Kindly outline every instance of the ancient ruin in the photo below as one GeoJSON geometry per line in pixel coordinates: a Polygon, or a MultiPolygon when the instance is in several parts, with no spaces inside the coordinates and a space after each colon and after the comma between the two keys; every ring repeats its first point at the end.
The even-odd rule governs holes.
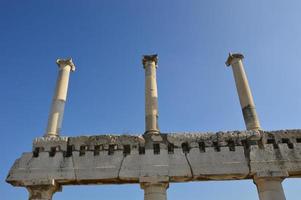
{"type": "Polygon", "coordinates": [[[158,124],[158,100],[156,74],[158,59],[157,55],[150,55],[144,56],[142,61],[145,72],[145,133],[139,136],[135,135],[117,135],[104,134],[89,136],[71,137],[61,136],[60,132],[67,93],[70,72],[76,69],[71,59],[57,60],[59,71],[55,92],[45,135],[34,139],[32,152],[23,153],[21,158],[17,159],[10,171],[6,181],[14,186],[26,187],[29,192],[29,200],[51,200],[54,193],[61,190],[64,185],[103,184],[140,184],[144,192],[144,200],[167,200],[166,193],[170,183],[211,180],[232,180],[253,179],[257,187],[260,200],[286,200],[281,182],[286,178],[301,177],[301,130],[290,130],[268,131],[261,130],[253,99],[242,62],[243,54],[230,54],[226,62],[226,66],[232,66],[234,77],[247,131],[229,131],[213,133],[165,133],[160,131],[158,124]]]}

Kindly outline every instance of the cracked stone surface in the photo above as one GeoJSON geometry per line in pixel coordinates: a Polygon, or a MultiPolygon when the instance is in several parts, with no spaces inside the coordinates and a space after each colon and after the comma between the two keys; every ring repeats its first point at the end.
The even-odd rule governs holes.
{"type": "Polygon", "coordinates": [[[301,130],[280,130],[278,131],[237,131],[210,133],[162,133],[153,137],[149,135],[102,135],[71,137],[46,137],[36,138],[33,142],[33,151],[24,153],[15,162],[9,173],[6,181],[16,186],[25,186],[46,185],[54,182],[60,185],[81,184],[108,184],[139,183],[141,179],[148,177],[167,180],[171,182],[199,181],[204,180],[216,180],[249,179],[253,177],[301,177],[301,130]]]}

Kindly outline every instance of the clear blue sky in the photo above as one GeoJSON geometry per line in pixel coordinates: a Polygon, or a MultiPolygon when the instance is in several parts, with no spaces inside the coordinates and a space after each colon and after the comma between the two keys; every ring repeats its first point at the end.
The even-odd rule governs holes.
{"type": "MultiPolygon", "coordinates": [[[[244,124],[231,70],[224,65],[228,52],[242,52],[245,56],[244,62],[262,126],[267,130],[300,128],[301,100],[301,24],[301,0],[284,1],[280,0],[226,1],[211,0],[207,1],[157,0],[149,1],[145,0],[69,1],[30,1],[0,0],[0,87],[1,95],[0,130],[1,134],[0,181],[1,200],[27,199],[27,191],[22,188],[15,188],[3,182],[14,161],[24,152],[30,152],[32,140],[44,134],[58,69],[54,61],[59,57],[63,58],[71,56],[78,69],[72,74],[62,131],[63,135],[72,136],[87,134],[116,133],[144,133],[144,73],[141,63],[142,54],[159,53],[158,83],[159,97],[159,123],[162,132],[175,131],[198,131],[243,130],[244,124]]],[[[185,198],[214,200],[218,199],[245,200],[257,199],[256,187],[251,181],[206,182],[179,184],[171,184],[168,193],[169,199],[178,200],[185,198]]],[[[54,200],[111,199],[143,199],[143,192],[137,185],[107,186],[64,187],[63,192],[55,194],[54,200]]],[[[284,180],[284,187],[288,200],[300,199],[301,180],[284,180]]]]}

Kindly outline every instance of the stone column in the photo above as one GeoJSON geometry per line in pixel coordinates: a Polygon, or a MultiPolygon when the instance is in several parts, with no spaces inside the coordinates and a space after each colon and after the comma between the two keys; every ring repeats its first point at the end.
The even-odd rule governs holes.
{"type": "Polygon", "coordinates": [[[158,122],[158,94],[157,89],[156,72],[158,59],[157,55],[144,55],[143,58],[142,62],[145,70],[145,133],[157,134],[159,133],[158,122]]]}
{"type": "MultiPolygon", "coordinates": [[[[254,130],[256,131],[261,129],[258,117],[256,112],[255,105],[246,74],[243,66],[242,59],[245,57],[241,54],[230,54],[226,62],[226,66],[232,66],[232,68],[238,93],[243,115],[245,123],[247,130],[254,130]]],[[[283,179],[279,178],[271,177],[254,177],[254,183],[256,184],[260,200],[285,200],[285,195],[281,183],[283,179]]]]}
{"type": "Polygon", "coordinates": [[[232,65],[232,68],[235,80],[237,90],[240,102],[243,115],[247,130],[256,130],[260,129],[260,125],[259,120],[257,115],[253,98],[249,85],[248,80],[243,66],[242,59],[245,57],[241,54],[229,54],[229,56],[226,62],[227,67],[228,66],[232,65]]]}
{"type": "Polygon", "coordinates": [[[53,97],[51,109],[48,120],[48,124],[45,136],[50,137],[54,137],[59,136],[63,118],[64,110],[67,94],[68,86],[70,71],[75,71],[75,66],[72,61],[72,59],[59,59],[55,62],[57,62],[59,68],[59,72],[56,84],[55,92],[53,97]]]}
{"type": "Polygon", "coordinates": [[[61,190],[61,189],[62,188],[57,185],[37,185],[33,186],[28,186],[27,189],[29,192],[29,200],[52,200],[52,197],[54,193],[61,190]]]}
{"type": "Polygon", "coordinates": [[[141,183],[141,188],[144,189],[144,200],[167,200],[167,196],[166,191],[169,185],[168,183],[141,183]]]}
{"type": "Polygon", "coordinates": [[[281,182],[283,181],[283,178],[271,177],[267,177],[263,178],[256,178],[254,179],[254,183],[256,184],[260,200],[284,200],[286,199],[285,196],[282,186],[281,182]]]}

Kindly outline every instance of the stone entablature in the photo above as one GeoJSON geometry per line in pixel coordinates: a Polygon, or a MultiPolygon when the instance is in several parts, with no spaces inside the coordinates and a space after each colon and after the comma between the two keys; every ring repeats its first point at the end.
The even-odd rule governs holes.
{"type": "Polygon", "coordinates": [[[65,137],[46,137],[36,138],[33,143],[33,152],[25,153],[16,161],[7,178],[7,182],[17,186],[40,185],[46,185],[54,181],[59,185],[78,184],[105,184],[138,183],[142,177],[162,177],[167,179],[171,182],[177,182],[201,180],[217,180],[248,179],[254,176],[294,176],[301,176],[301,130],[282,130],[280,131],[237,131],[210,133],[185,133],[150,135],[108,135],[65,137]],[[268,144],[261,144],[259,135],[265,137],[268,144]]]}

